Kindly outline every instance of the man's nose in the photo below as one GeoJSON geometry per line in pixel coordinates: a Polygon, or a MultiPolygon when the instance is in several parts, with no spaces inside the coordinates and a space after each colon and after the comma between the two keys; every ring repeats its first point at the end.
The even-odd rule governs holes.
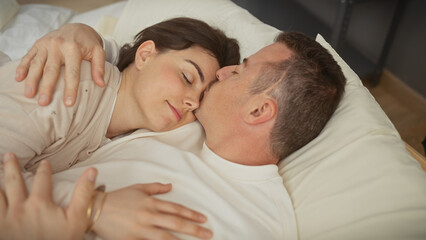
{"type": "Polygon", "coordinates": [[[234,65],[230,66],[222,67],[221,69],[217,70],[216,75],[217,79],[220,81],[224,80],[231,76],[234,69],[235,69],[236,65],[234,65]]]}

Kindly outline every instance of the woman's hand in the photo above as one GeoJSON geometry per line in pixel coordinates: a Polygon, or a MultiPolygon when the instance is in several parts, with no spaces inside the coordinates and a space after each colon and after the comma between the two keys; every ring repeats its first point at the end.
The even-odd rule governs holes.
{"type": "Polygon", "coordinates": [[[34,97],[39,89],[39,104],[43,106],[48,105],[51,101],[55,86],[61,70],[61,66],[65,63],[65,78],[66,84],[65,89],[64,100],[65,106],[70,106],[74,105],[80,79],[80,68],[82,60],[87,60],[92,62],[92,77],[96,84],[102,87],[105,84],[103,80],[105,68],[105,53],[103,49],[102,40],[95,30],[88,26],[83,24],[74,23],[65,25],[55,31],[49,33],[39,39],[22,59],[16,71],[15,79],[20,82],[26,78],[25,85],[25,96],[30,97],[34,97]],[[43,75],[43,81],[39,82],[43,75]]]}
{"type": "Polygon", "coordinates": [[[189,209],[181,205],[166,201],[155,199],[152,195],[165,193],[171,191],[171,184],[151,183],[153,184],[139,184],[130,186],[107,194],[104,207],[99,218],[95,223],[93,230],[104,239],[178,239],[166,230],[188,234],[203,239],[211,238],[212,234],[211,231],[196,224],[206,222],[206,217],[199,213],[189,209]]]}
{"type": "Polygon", "coordinates": [[[46,240],[53,239],[83,239],[84,233],[87,227],[88,223],[86,212],[94,189],[94,185],[97,172],[95,168],[90,168],[84,172],[79,179],[73,194],[71,202],[66,209],[54,203],[52,199],[52,191],[51,170],[49,162],[43,161],[38,168],[35,176],[30,195],[28,196],[26,187],[21,174],[17,158],[14,154],[8,153],[3,157],[4,171],[5,195],[0,190],[0,239],[41,239],[46,240]]]}

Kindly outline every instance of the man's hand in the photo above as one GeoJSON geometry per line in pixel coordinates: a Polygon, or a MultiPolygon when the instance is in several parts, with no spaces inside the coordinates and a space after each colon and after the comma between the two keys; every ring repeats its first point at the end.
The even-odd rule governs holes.
{"type": "Polygon", "coordinates": [[[86,212],[93,192],[97,171],[93,167],[86,170],[79,179],[75,188],[71,202],[67,208],[63,208],[54,203],[52,199],[52,191],[51,170],[49,162],[43,161],[38,168],[35,176],[30,195],[28,196],[26,187],[20,171],[18,160],[14,154],[8,153],[3,157],[4,167],[4,171],[5,195],[0,190],[0,239],[83,239],[84,233],[87,227],[88,223],[86,212]]]}
{"type": "Polygon", "coordinates": [[[153,195],[166,193],[171,190],[171,184],[151,183],[153,184],[139,184],[124,188],[107,194],[106,201],[100,216],[93,227],[93,230],[104,239],[178,239],[166,230],[188,234],[203,239],[211,238],[213,232],[196,224],[206,222],[206,217],[199,213],[189,209],[181,205],[157,199],[151,196],[153,195]]]}
{"type": "Polygon", "coordinates": [[[16,71],[15,79],[20,82],[26,78],[25,97],[34,97],[39,89],[39,104],[43,106],[48,105],[51,101],[55,86],[61,70],[61,66],[65,63],[65,87],[64,102],[66,106],[73,106],[75,102],[80,78],[80,68],[82,60],[92,61],[92,77],[96,84],[102,87],[104,86],[105,54],[102,44],[102,40],[95,30],[85,24],[66,24],[57,30],[47,34],[37,41],[29,51],[22,59],[16,71]],[[42,76],[43,78],[40,84],[42,76]]]}

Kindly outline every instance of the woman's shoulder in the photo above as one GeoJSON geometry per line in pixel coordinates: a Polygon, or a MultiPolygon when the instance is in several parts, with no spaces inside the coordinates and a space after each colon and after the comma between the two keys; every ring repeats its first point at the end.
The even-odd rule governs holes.
{"type": "MultiPolygon", "coordinates": [[[[104,79],[106,86],[107,87],[115,89],[119,86],[120,78],[121,78],[121,74],[117,67],[108,62],[105,62],[105,66],[104,79]]],[[[84,60],[83,60],[81,65],[80,82],[81,83],[85,83],[93,87],[98,87],[96,84],[93,80],[91,73],[92,63],[88,61],[84,60]]]]}

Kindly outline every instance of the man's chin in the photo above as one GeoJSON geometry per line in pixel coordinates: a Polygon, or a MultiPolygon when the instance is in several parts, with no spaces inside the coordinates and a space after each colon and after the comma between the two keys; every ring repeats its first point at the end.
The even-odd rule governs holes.
{"type": "Polygon", "coordinates": [[[199,113],[199,109],[198,109],[194,111],[194,114],[197,120],[199,120],[200,114],[199,113]]]}

